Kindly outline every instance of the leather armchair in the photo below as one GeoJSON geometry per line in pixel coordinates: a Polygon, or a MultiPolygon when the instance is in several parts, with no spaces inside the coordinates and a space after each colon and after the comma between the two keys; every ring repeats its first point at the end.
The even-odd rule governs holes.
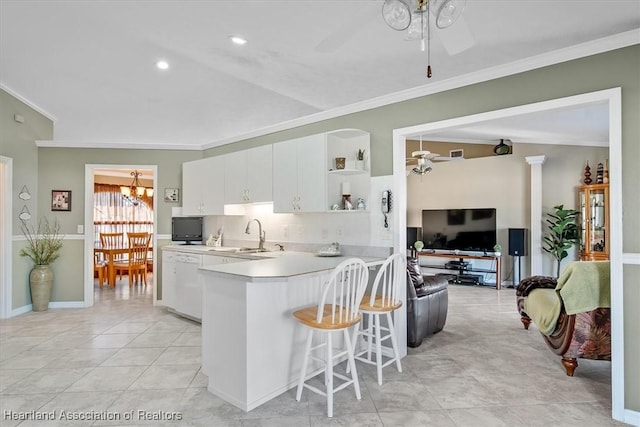
{"type": "Polygon", "coordinates": [[[608,261],[580,261],[571,263],[558,279],[544,276],[533,276],[522,280],[516,290],[516,302],[523,326],[528,329],[532,322],[537,326],[550,350],[559,356],[568,376],[573,376],[578,365],[577,358],[611,361],[610,271],[608,261]],[[589,290],[585,293],[594,301],[588,305],[575,308],[576,293],[569,291],[576,288],[589,290]],[[556,315],[550,308],[555,304],[560,305],[556,315]]]}
{"type": "Polygon", "coordinates": [[[416,347],[420,346],[424,338],[442,330],[445,324],[448,310],[448,282],[446,277],[422,275],[416,260],[412,258],[407,258],[407,342],[409,347],[416,347]]]}

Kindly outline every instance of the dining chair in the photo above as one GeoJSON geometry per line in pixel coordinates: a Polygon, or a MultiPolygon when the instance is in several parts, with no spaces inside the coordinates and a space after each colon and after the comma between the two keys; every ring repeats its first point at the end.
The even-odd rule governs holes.
{"type": "MultiPolygon", "coordinates": [[[[100,238],[101,248],[109,250],[125,248],[124,241],[124,233],[100,233],[100,238]]],[[[121,262],[124,258],[124,254],[110,253],[107,259],[107,263],[112,267],[114,274],[113,278],[109,277],[108,280],[110,284],[115,286],[115,274],[120,274],[120,279],[122,279],[122,271],[115,268],[115,262],[121,262]]]]}
{"type": "Polygon", "coordinates": [[[382,386],[382,368],[395,362],[398,372],[402,372],[400,358],[392,315],[393,312],[402,306],[401,293],[406,282],[406,260],[402,254],[397,253],[388,257],[378,271],[373,283],[371,293],[364,296],[359,308],[361,313],[368,318],[366,330],[362,321],[354,331],[353,339],[354,351],[354,358],[359,361],[377,366],[377,383],[382,386]],[[359,351],[357,349],[359,338],[366,337],[365,348],[359,351]],[[391,339],[391,348],[385,346],[383,351],[382,341],[391,339]],[[393,354],[387,361],[383,362],[383,356],[387,352],[393,354]],[[382,326],[380,315],[386,315],[386,326],[382,326]],[[372,359],[372,351],[375,344],[375,360],[372,359]],[[381,332],[388,333],[382,337],[381,332]]]}
{"type": "Polygon", "coordinates": [[[98,281],[100,289],[103,285],[106,278],[107,272],[107,266],[106,261],[99,259],[99,252],[94,252],[94,274],[97,273],[98,275],[98,281]]]}
{"type": "Polygon", "coordinates": [[[151,239],[151,233],[128,233],[128,259],[115,262],[114,267],[127,271],[129,279],[129,287],[132,287],[133,283],[144,283],[145,287],[147,284],[147,256],[151,239]]]}
{"type": "MultiPolygon", "coordinates": [[[[306,341],[304,357],[297,389],[296,400],[300,401],[304,387],[314,392],[326,396],[327,400],[327,417],[333,417],[333,397],[334,393],[353,384],[356,396],[359,401],[361,396],[353,352],[348,328],[360,322],[361,318],[359,307],[368,282],[368,269],[362,260],[355,258],[349,258],[340,263],[332,272],[324,287],[318,304],[297,310],[292,314],[302,325],[309,328],[306,341]],[[310,359],[324,362],[324,366],[320,372],[324,372],[325,391],[311,385],[306,382],[307,369],[310,359]],[[334,363],[342,360],[346,354],[350,369],[351,377],[334,372],[334,363]],[[333,334],[342,332],[345,349],[334,354],[333,341],[333,334]],[[325,354],[324,360],[311,353],[318,350],[324,350],[325,354]],[[315,333],[322,334],[318,342],[313,346],[314,337],[315,333]],[[334,377],[338,378],[342,383],[334,387],[334,377]]],[[[314,371],[314,376],[319,372],[314,371]]]]}

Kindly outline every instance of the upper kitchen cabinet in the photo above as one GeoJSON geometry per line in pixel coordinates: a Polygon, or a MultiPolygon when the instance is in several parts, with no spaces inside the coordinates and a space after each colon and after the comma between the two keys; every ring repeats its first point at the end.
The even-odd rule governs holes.
{"type": "Polygon", "coordinates": [[[323,212],[328,210],[325,187],[326,183],[326,134],[318,134],[273,144],[273,191],[274,213],[323,212]]]}
{"type": "Polygon", "coordinates": [[[182,211],[184,215],[224,215],[224,162],[222,156],[219,156],[183,163],[182,174],[182,211]]]}
{"type": "Polygon", "coordinates": [[[245,203],[268,202],[273,200],[272,187],[272,145],[268,145],[231,153],[221,156],[224,164],[224,178],[225,185],[224,200],[226,204],[240,204],[245,203]]]}
{"type": "Polygon", "coordinates": [[[362,199],[366,211],[368,206],[370,190],[370,133],[355,129],[342,129],[326,133],[327,155],[325,169],[327,173],[327,208],[337,205],[340,210],[344,210],[343,200],[342,196],[345,191],[349,194],[354,210],[357,210],[358,200],[362,199]],[[337,163],[342,161],[337,159],[344,159],[344,167],[339,169],[337,163]]]}

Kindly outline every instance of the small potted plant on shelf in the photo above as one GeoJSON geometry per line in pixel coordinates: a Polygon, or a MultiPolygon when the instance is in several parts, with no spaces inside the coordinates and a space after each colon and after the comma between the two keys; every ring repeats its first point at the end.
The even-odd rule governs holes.
{"type": "Polygon", "coordinates": [[[497,243],[493,246],[494,256],[500,257],[501,255],[502,248],[501,245],[498,243],[497,243]]]}
{"type": "Polygon", "coordinates": [[[63,243],[63,237],[60,233],[61,224],[58,220],[50,222],[46,219],[41,219],[38,223],[37,228],[30,227],[23,221],[21,225],[21,229],[27,241],[26,246],[20,250],[20,256],[28,258],[35,264],[29,275],[32,306],[33,311],[44,311],[48,309],[53,281],[53,271],[49,265],[59,258],[63,243]]]}
{"type": "Polygon", "coordinates": [[[365,149],[358,149],[357,155],[356,158],[356,168],[362,170],[364,170],[364,161],[365,149]]]}

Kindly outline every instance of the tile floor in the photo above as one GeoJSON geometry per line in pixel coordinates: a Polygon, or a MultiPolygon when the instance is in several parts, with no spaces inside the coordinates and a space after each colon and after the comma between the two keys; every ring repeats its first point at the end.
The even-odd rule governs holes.
{"type": "Polygon", "coordinates": [[[200,372],[200,326],[152,306],[150,289],[128,288],[126,278],[114,289],[96,289],[96,305],[89,309],[54,309],[41,313],[31,313],[0,321],[0,426],[109,425],[226,426],[315,426],[323,425],[376,426],[608,426],[624,425],[611,420],[610,366],[609,362],[581,360],[574,378],[567,377],[557,357],[549,351],[535,327],[526,332],[519,322],[513,289],[496,290],[484,287],[450,286],[449,316],[444,330],[426,340],[403,360],[403,373],[398,373],[393,366],[385,368],[383,386],[377,386],[374,367],[358,364],[363,400],[357,401],[350,387],[336,394],[333,420],[326,418],[325,398],[304,390],[302,402],[296,402],[293,389],[247,414],[206,391],[207,378],[200,372]],[[52,416],[50,421],[13,420],[8,411],[52,416]],[[71,415],[93,414],[106,420],[71,420],[71,415]],[[166,420],[174,415],[181,420],[166,420]]]}

